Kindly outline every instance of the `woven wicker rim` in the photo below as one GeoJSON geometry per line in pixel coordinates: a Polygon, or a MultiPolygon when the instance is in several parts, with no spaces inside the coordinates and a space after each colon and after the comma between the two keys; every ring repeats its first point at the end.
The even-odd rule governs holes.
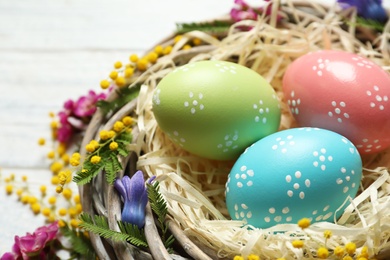
{"type": "MultiPolygon", "coordinates": [[[[316,4],[309,4],[291,0],[281,6],[282,10],[290,16],[301,22],[297,25],[287,24],[287,28],[277,29],[271,25],[274,21],[267,23],[261,20],[257,22],[251,21],[243,21],[234,25],[228,33],[227,37],[231,42],[217,40],[213,37],[197,30],[186,34],[184,38],[175,45],[171,55],[162,58],[144,73],[138,76],[134,83],[143,83],[141,90],[140,97],[128,103],[107,120],[99,110],[94,116],[89,125],[81,145],[82,149],[92,139],[98,137],[98,132],[104,129],[109,130],[117,120],[127,115],[132,115],[141,119],[133,131],[134,141],[133,152],[129,157],[120,159],[125,171],[118,173],[118,177],[128,174],[132,174],[138,169],[142,169],[148,176],[157,175],[162,184],[172,181],[162,169],[155,172],[155,166],[147,163],[148,155],[155,152],[160,147],[149,148],[155,146],[153,139],[159,134],[159,130],[155,124],[152,130],[146,131],[146,126],[153,118],[150,108],[152,91],[160,79],[175,67],[194,61],[207,59],[228,60],[236,62],[254,69],[264,76],[261,71],[261,67],[265,62],[258,57],[268,51],[265,45],[263,50],[250,42],[257,37],[266,37],[269,31],[275,32],[285,39],[288,31],[293,29],[300,32],[287,37],[301,37],[311,24],[316,24],[310,29],[320,31],[332,25],[332,30],[319,36],[321,42],[314,46],[309,45],[310,39],[300,45],[290,46],[282,58],[292,60],[308,52],[319,48],[328,49],[341,49],[366,56],[378,63],[385,69],[390,70],[390,55],[387,43],[390,36],[386,33],[373,41],[374,45],[365,45],[355,39],[347,42],[342,38],[336,39],[335,35],[345,35],[371,39],[375,38],[370,31],[358,30],[352,26],[346,31],[339,26],[333,24],[340,21],[329,18],[328,14],[336,12],[335,7],[327,7],[316,4]],[[187,51],[179,50],[191,38],[199,38],[209,44],[195,47],[187,51]],[[253,26],[254,30],[247,32],[239,32],[240,26],[253,26]],[[309,11],[314,13],[302,19],[302,14],[309,11]],[[229,52],[225,47],[229,45],[229,52]]],[[[187,224],[178,220],[176,211],[169,202],[170,216],[167,220],[169,228],[183,249],[183,254],[194,259],[229,259],[235,254],[248,254],[247,250],[255,247],[248,247],[223,248],[223,236],[218,243],[209,239],[198,223],[187,224]]],[[[91,241],[100,259],[183,259],[180,255],[170,255],[165,249],[159,237],[149,205],[147,205],[145,231],[150,249],[149,253],[142,251],[132,245],[106,240],[92,233],[90,235],[91,241]]],[[[116,221],[120,218],[122,204],[120,198],[112,186],[107,184],[100,173],[92,182],[79,188],[84,212],[108,217],[110,229],[119,230],[116,221]]],[[[372,180],[363,185],[366,189],[371,185],[379,182],[380,177],[384,177],[385,168],[377,167],[390,167],[390,152],[386,151],[378,155],[364,157],[365,167],[375,170],[369,179],[372,180]]],[[[282,59],[277,66],[271,67],[270,72],[265,74],[265,78],[276,85],[280,85],[275,75],[283,74],[282,59]]],[[[283,114],[281,129],[294,127],[295,123],[284,101],[282,108],[283,114]]],[[[213,206],[210,200],[205,207],[208,217],[216,223],[220,220],[220,226],[226,226],[227,222],[222,214],[215,216],[207,210],[213,206]]],[[[386,240],[375,253],[378,259],[384,259],[388,256],[386,240]]],[[[167,45],[173,43],[173,35],[162,41],[159,45],[167,45]]],[[[169,203],[168,188],[169,184],[161,187],[162,194],[166,196],[169,203]]],[[[344,228],[336,232],[353,234],[353,229],[344,228]]],[[[387,178],[381,181],[379,186],[387,185],[390,181],[387,173],[387,178]]],[[[186,158],[191,155],[181,150],[178,155],[186,158]]],[[[289,247],[295,257],[303,256],[289,247]]],[[[164,138],[161,143],[172,145],[168,139],[164,138]]],[[[190,187],[194,187],[194,184],[182,179],[190,187]]],[[[115,91],[108,99],[116,99],[115,91]]],[[[210,219],[198,219],[203,224],[210,219]]],[[[281,52],[277,43],[274,51],[281,52]]],[[[390,32],[389,25],[387,23],[385,31],[390,32]]],[[[283,96],[279,90],[279,97],[283,102],[283,96]]],[[[383,216],[383,222],[389,220],[387,216],[383,216]]],[[[386,194],[381,196],[388,197],[390,190],[386,194]]],[[[270,44],[265,40],[264,45],[270,44]]],[[[85,151],[80,152],[85,156],[85,151]]],[[[232,226],[237,228],[237,224],[232,226]]]]}

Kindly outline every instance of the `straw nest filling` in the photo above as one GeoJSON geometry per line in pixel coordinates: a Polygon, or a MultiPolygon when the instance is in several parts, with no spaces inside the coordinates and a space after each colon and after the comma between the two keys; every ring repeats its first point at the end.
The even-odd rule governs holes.
{"type": "MultiPolygon", "coordinates": [[[[274,4],[273,8],[289,16],[289,21],[284,21],[276,27],[276,15],[269,17],[260,17],[258,21],[242,21],[233,25],[226,36],[220,40],[204,32],[194,31],[184,34],[182,39],[174,47],[172,53],[159,59],[157,63],[137,78],[135,83],[142,83],[135,111],[138,130],[137,137],[131,148],[139,154],[137,168],[143,170],[147,176],[156,176],[160,184],[160,191],[167,201],[169,210],[169,215],[181,228],[189,238],[202,247],[212,249],[220,257],[246,256],[256,254],[265,259],[273,259],[281,257],[288,259],[310,259],[316,257],[316,250],[325,244],[324,231],[329,229],[333,235],[326,240],[326,246],[330,251],[349,242],[356,243],[358,253],[364,246],[368,247],[370,256],[384,253],[390,246],[390,178],[387,169],[390,165],[390,155],[389,151],[363,157],[364,167],[363,177],[358,195],[353,200],[347,201],[349,205],[341,217],[333,222],[318,222],[303,230],[295,224],[280,224],[267,229],[248,228],[244,222],[231,220],[226,208],[224,192],[228,174],[234,162],[214,161],[193,156],[171,142],[166,135],[161,132],[154,117],[152,109],[152,98],[155,87],[163,77],[178,66],[201,60],[223,60],[232,61],[255,70],[267,80],[276,90],[282,106],[282,117],[280,130],[298,126],[290,113],[282,92],[282,78],[287,67],[297,58],[309,52],[325,49],[342,50],[359,54],[372,60],[385,70],[390,72],[390,53],[388,47],[390,23],[385,26],[385,30],[378,38],[364,43],[356,38],[359,30],[353,25],[346,26],[337,7],[327,7],[311,3],[303,9],[295,5],[292,0],[282,5],[274,4]],[[180,50],[185,43],[194,38],[199,38],[206,44],[186,51],[180,50]],[[292,247],[292,240],[303,239],[305,246],[301,249],[292,247]],[[243,32],[242,27],[253,28],[243,32]],[[279,230],[286,231],[280,234],[279,230]]],[[[350,16],[351,22],[357,17],[353,12],[350,16]]]]}

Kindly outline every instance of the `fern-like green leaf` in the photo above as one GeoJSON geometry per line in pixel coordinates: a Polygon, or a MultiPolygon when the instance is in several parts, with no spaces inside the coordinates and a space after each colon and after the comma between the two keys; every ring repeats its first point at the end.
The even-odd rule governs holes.
{"type": "Polygon", "coordinates": [[[173,253],[173,251],[172,246],[175,240],[175,237],[171,234],[166,240],[165,238],[164,245],[166,249],[167,249],[169,253],[173,253]]]}
{"type": "Polygon", "coordinates": [[[147,188],[148,196],[152,210],[157,216],[160,226],[161,229],[163,229],[165,219],[168,212],[168,210],[166,202],[162,195],[160,194],[159,189],[159,182],[156,181],[152,184],[147,184],[147,188]]]}
{"type": "Polygon", "coordinates": [[[143,229],[139,229],[138,226],[128,223],[120,221],[118,221],[118,226],[122,233],[125,233],[129,235],[128,243],[129,242],[132,244],[137,246],[148,247],[147,241],[143,229]]]}
{"type": "MultiPolygon", "coordinates": [[[[99,216],[95,215],[93,218],[89,215],[83,212],[80,216],[81,222],[79,226],[104,238],[113,240],[114,241],[123,241],[129,242],[136,246],[148,247],[146,240],[144,238],[143,231],[140,230],[136,231],[135,230],[130,234],[122,232],[118,232],[111,229],[110,231],[107,218],[103,216],[99,216]]],[[[135,225],[132,229],[138,229],[135,225]]]]}
{"type": "Polygon", "coordinates": [[[110,153],[105,154],[103,158],[104,158],[104,168],[106,175],[106,179],[109,184],[113,184],[116,178],[116,175],[118,171],[122,170],[122,166],[120,163],[116,154],[112,153],[108,152],[110,153]]]}
{"type": "Polygon", "coordinates": [[[131,87],[132,88],[127,87],[123,87],[121,88],[116,90],[118,96],[119,97],[112,101],[99,100],[96,105],[101,109],[104,114],[105,115],[106,115],[111,112],[115,112],[124,105],[138,96],[140,89],[141,84],[138,84],[131,87]]]}
{"type": "Polygon", "coordinates": [[[73,181],[77,183],[79,185],[83,185],[88,183],[104,168],[104,164],[105,163],[101,162],[98,164],[93,164],[88,161],[84,163],[83,168],[76,172],[76,174],[73,178],[73,181]]]}
{"type": "Polygon", "coordinates": [[[181,34],[187,32],[196,30],[201,31],[219,33],[228,31],[230,27],[232,24],[232,22],[226,21],[215,21],[211,22],[193,23],[180,23],[176,24],[177,29],[177,33],[181,34]]]}
{"type": "Polygon", "coordinates": [[[85,259],[94,259],[96,258],[96,254],[90,241],[84,234],[83,232],[79,232],[71,229],[66,225],[66,226],[60,228],[60,232],[68,239],[71,245],[72,250],[71,255],[77,259],[81,258],[82,257],[85,259]]]}
{"type": "Polygon", "coordinates": [[[125,145],[130,144],[132,140],[132,136],[131,132],[124,131],[124,133],[123,131],[120,135],[119,134],[115,140],[117,142],[121,143],[125,145]]]}

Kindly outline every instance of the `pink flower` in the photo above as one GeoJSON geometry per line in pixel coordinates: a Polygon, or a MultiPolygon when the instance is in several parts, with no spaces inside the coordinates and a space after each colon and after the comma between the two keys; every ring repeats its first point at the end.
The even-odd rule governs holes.
{"type": "Polygon", "coordinates": [[[64,104],[64,110],[59,112],[58,115],[60,123],[60,126],[57,131],[57,140],[63,143],[68,143],[72,136],[76,133],[86,128],[91,116],[96,112],[97,108],[96,102],[100,100],[105,98],[106,94],[102,93],[97,95],[94,91],[89,91],[88,95],[80,97],[76,102],[72,100],[67,100],[64,104]]]}
{"type": "Polygon", "coordinates": [[[70,112],[73,111],[74,107],[74,105],[75,105],[73,100],[69,100],[65,102],[64,105],[65,110],[70,111],[70,112]]]}
{"type": "Polygon", "coordinates": [[[96,102],[101,99],[103,99],[107,96],[103,93],[102,93],[98,95],[93,91],[89,91],[88,95],[86,96],[80,97],[76,102],[74,106],[74,110],[73,111],[76,116],[82,117],[86,116],[90,116],[94,114],[97,108],[96,106],[96,102]]]}
{"type": "Polygon", "coordinates": [[[24,236],[15,236],[15,242],[12,249],[12,252],[8,252],[3,255],[0,260],[10,260],[14,259],[18,260],[21,259],[28,260],[34,258],[42,259],[46,259],[45,249],[51,245],[51,244],[56,238],[58,231],[58,222],[51,223],[52,224],[38,228],[33,234],[28,233],[24,236]]]}
{"type": "Polygon", "coordinates": [[[246,19],[252,20],[256,20],[257,18],[258,13],[257,12],[258,10],[252,8],[243,0],[235,0],[236,7],[231,10],[230,14],[232,19],[237,22],[243,20],[248,20],[246,19]]]}
{"type": "Polygon", "coordinates": [[[34,233],[44,232],[47,233],[48,237],[46,242],[50,242],[56,239],[57,234],[59,229],[58,226],[58,222],[54,222],[48,225],[37,228],[35,232],[34,233]]]}
{"type": "MultiPolygon", "coordinates": [[[[272,13],[272,2],[266,5],[266,7],[260,7],[256,8],[252,7],[245,2],[245,0],[236,0],[234,1],[236,5],[231,11],[230,14],[232,19],[236,22],[243,20],[257,20],[257,16],[262,14],[265,12],[266,16],[270,16],[272,13]]],[[[279,21],[284,17],[282,15],[278,13],[277,18],[278,22],[279,21]]],[[[270,2],[272,0],[263,0],[266,2],[270,2]]]]}
{"type": "Polygon", "coordinates": [[[73,129],[71,125],[66,121],[67,122],[61,123],[61,125],[57,131],[57,140],[60,142],[64,143],[68,142],[73,134],[73,129]]]}
{"type": "Polygon", "coordinates": [[[28,234],[22,237],[16,236],[15,237],[15,243],[19,248],[23,259],[28,259],[28,257],[39,255],[40,252],[45,248],[47,240],[48,240],[48,234],[45,232],[35,232],[32,234],[26,233],[28,234]]]}

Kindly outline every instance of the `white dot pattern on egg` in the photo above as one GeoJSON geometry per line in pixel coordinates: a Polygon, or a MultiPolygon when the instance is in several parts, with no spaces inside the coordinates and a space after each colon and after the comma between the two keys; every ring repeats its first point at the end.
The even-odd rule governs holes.
{"type": "Polygon", "coordinates": [[[248,146],[261,138],[277,131],[279,127],[281,114],[279,102],[275,91],[264,78],[254,71],[246,67],[231,62],[219,61],[200,61],[181,66],[165,76],[158,84],[152,97],[153,112],[160,129],[176,144],[193,154],[212,159],[223,160],[236,159],[248,146]]]}
{"type": "Polygon", "coordinates": [[[390,146],[390,111],[390,104],[389,100],[390,94],[390,75],[379,66],[367,59],[351,53],[330,50],[310,53],[302,56],[292,63],[286,71],[283,81],[283,90],[290,110],[300,126],[319,127],[337,132],[351,140],[362,154],[379,152],[390,146]],[[373,140],[369,144],[361,143],[363,139],[373,140]],[[304,77],[301,72],[305,71],[304,77]]]}
{"type": "Polygon", "coordinates": [[[334,217],[338,218],[342,212],[342,209],[335,214],[336,210],[340,208],[348,196],[352,197],[356,195],[362,176],[362,164],[360,156],[355,146],[346,138],[334,132],[317,128],[296,128],[278,132],[263,138],[249,147],[237,160],[229,175],[225,190],[227,207],[232,219],[244,220],[249,224],[259,228],[264,228],[283,223],[293,223],[304,217],[310,218],[314,221],[333,221],[334,217]],[[246,212],[250,212],[251,219],[247,217],[246,212]],[[245,204],[245,210],[239,206],[245,204]]]}

